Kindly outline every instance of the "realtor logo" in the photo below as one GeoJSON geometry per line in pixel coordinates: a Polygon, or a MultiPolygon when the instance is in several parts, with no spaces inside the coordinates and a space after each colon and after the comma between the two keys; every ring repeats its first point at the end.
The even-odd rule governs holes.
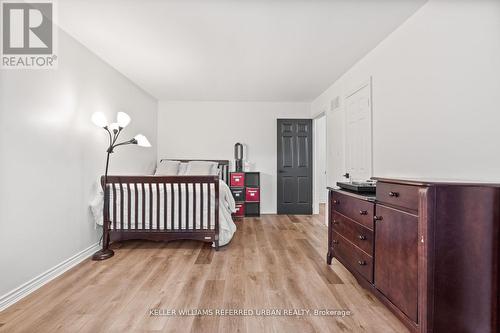
{"type": "Polygon", "coordinates": [[[2,1],[1,5],[2,11],[1,18],[2,16],[2,68],[55,68],[57,57],[54,53],[55,45],[54,9],[54,4],[48,1],[40,2],[32,2],[2,1]]]}

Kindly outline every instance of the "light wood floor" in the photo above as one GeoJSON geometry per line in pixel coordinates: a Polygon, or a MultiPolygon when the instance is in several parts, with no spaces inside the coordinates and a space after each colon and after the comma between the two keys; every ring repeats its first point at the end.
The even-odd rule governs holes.
{"type": "Polygon", "coordinates": [[[86,261],[4,311],[0,313],[0,332],[139,332],[154,331],[173,332],[407,332],[403,325],[371,295],[360,287],[350,273],[335,260],[331,267],[325,264],[327,232],[323,216],[285,216],[265,215],[260,218],[252,218],[237,222],[238,229],[231,244],[217,252],[199,242],[185,241],[162,243],[132,241],[116,246],[115,256],[109,260],[101,262],[86,261]],[[322,309],[349,310],[353,315],[344,317],[326,316],[253,317],[231,316],[150,316],[150,309],[290,309],[322,309]]]}

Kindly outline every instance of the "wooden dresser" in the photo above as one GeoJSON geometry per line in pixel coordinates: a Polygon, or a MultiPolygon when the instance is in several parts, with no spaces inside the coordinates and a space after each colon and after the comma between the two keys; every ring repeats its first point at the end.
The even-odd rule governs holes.
{"type": "Polygon", "coordinates": [[[331,264],[333,256],[354,275],[361,285],[368,289],[376,296],[413,332],[469,332],[500,333],[500,244],[500,185],[492,184],[455,183],[392,179],[378,179],[376,196],[364,196],[336,189],[329,189],[329,229],[327,263],[331,264]]]}

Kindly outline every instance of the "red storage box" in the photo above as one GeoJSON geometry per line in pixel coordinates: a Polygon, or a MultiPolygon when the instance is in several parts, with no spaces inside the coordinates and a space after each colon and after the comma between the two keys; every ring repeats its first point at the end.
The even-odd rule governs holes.
{"type": "Polygon", "coordinates": [[[246,201],[253,202],[259,202],[260,200],[260,189],[258,188],[246,188],[246,201]]]}
{"type": "Polygon", "coordinates": [[[243,173],[231,173],[230,176],[230,186],[237,187],[243,187],[245,182],[245,174],[243,173]]]}
{"type": "Polygon", "coordinates": [[[245,204],[243,203],[236,203],[236,212],[232,214],[234,215],[232,216],[239,217],[244,217],[245,215],[245,204]]]}

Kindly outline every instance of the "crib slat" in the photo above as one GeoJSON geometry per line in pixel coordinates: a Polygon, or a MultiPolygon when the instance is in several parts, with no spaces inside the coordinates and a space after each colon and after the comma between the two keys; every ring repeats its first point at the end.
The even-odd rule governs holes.
{"type": "Polygon", "coordinates": [[[200,183],[200,220],[200,225],[201,229],[202,229],[206,228],[204,226],[204,189],[203,183],[200,183]]]}
{"type": "Polygon", "coordinates": [[[175,209],[175,205],[174,198],[175,200],[174,193],[174,186],[172,182],[170,185],[171,192],[170,190],[171,202],[171,226],[170,230],[173,231],[174,229],[174,219],[175,215],[174,213],[175,209]]]}
{"type": "Polygon", "coordinates": [[[128,205],[127,212],[128,218],[127,229],[131,229],[131,197],[130,184],[131,183],[127,182],[127,207],[128,205]]]}
{"type": "Polygon", "coordinates": [[[113,229],[116,229],[117,211],[116,213],[117,208],[116,201],[116,188],[114,183],[112,184],[113,194],[113,229]]]}
{"type": "Polygon", "coordinates": [[[160,228],[160,190],[159,183],[156,183],[157,195],[157,203],[156,207],[157,221],[156,229],[159,230],[160,228]]]}
{"type": "Polygon", "coordinates": [[[124,223],[124,200],[123,189],[123,185],[120,181],[119,185],[120,197],[120,221],[119,228],[120,230],[123,229],[124,223]]]}
{"type": "Polygon", "coordinates": [[[196,193],[196,183],[193,183],[193,229],[197,229],[197,224],[196,209],[197,202],[196,193]]]}
{"type": "Polygon", "coordinates": [[[215,247],[218,252],[219,246],[219,196],[220,194],[219,189],[220,183],[221,182],[217,181],[214,184],[215,197],[214,208],[214,220],[215,218],[214,225],[215,247]]]}
{"type": "Polygon", "coordinates": [[[178,183],[178,194],[177,192],[178,200],[178,229],[183,229],[182,224],[182,196],[181,185],[182,184],[178,183]]]}
{"type": "Polygon", "coordinates": [[[134,183],[134,187],[135,193],[134,191],[135,195],[134,194],[135,201],[134,205],[135,211],[135,229],[137,230],[139,227],[139,220],[138,216],[139,216],[138,212],[139,208],[138,199],[139,195],[138,190],[137,183],[134,183]]]}
{"type": "Polygon", "coordinates": [[[185,229],[189,229],[189,185],[187,182],[185,185],[186,208],[185,209],[186,217],[185,221],[186,221],[185,229]]]}
{"type": "Polygon", "coordinates": [[[210,229],[211,227],[212,222],[211,213],[211,183],[208,183],[208,195],[207,193],[208,199],[208,208],[207,206],[208,212],[208,216],[207,221],[208,219],[208,224],[207,229],[210,229]]]}
{"type": "Polygon", "coordinates": [[[149,218],[150,222],[148,228],[150,231],[153,227],[153,196],[152,185],[150,182],[149,187],[149,218]]]}
{"type": "Polygon", "coordinates": [[[142,222],[141,229],[143,230],[145,229],[146,217],[145,219],[146,203],[146,198],[145,187],[145,183],[141,184],[142,190],[142,222]]]}
{"type": "Polygon", "coordinates": [[[166,185],[167,184],[163,183],[164,202],[163,205],[164,211],[164,215],[163,228],[165,232],[167,229],[167,219],[168,213],[167,200],[167,192],[166,185]]]}

